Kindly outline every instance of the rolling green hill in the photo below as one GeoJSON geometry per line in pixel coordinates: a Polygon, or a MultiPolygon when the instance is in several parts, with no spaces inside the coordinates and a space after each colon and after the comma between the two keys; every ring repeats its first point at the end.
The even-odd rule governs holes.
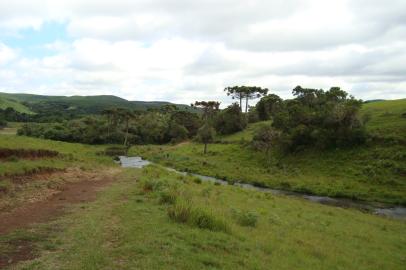
{"type": "Polygon", "coordinates": [[[3,98],[0,95],[0,109],[5,109],[10,107],[14,109],[16,111],[21,113],[32,114],[34,113],[27,107],[21,103],[11,99],[3,98]]]}
{"type": "Polygon", "coordinates": [[[406,139],[406,99],[401,99],[395,100],[380,101],[368,103],[364,104],[362,110],[362,114],[367,114],[371,117],[369,122],[367,124],[367,129],[371,132],[380,136],[386,137],[389,136],[406,139]]]}
{"type": "MultiPolygon", "coordinates": [[[[55,110],[59,112],[63,111],[74,114],[96,114],[101,112],[105,109],[113,107],[117,107],[135,110],[145,110],[151,108],[158,108],[164,105],[168,105],[173,103],[168,102],[154,101],[130,101],[116,96],[110,95],[86,96],[51,96],[27,94],[20,94],[0,93],[0,98],[10,100],[14,100],[14,106],[20,106],[20,108],[26,108],[36,113],[51,113],[55,110]]],[[[186,109],[190,108],[189,106],[180,104],[173,104],[175,105],[181,108],[186,109]]]]}

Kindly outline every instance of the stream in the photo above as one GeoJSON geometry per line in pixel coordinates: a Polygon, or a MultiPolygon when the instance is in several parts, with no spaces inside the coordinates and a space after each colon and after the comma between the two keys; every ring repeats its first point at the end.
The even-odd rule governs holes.
{"type": "MultiPolygon", "coordinates": [[[[275,189],[254,186],[254,185],[246,183],[235,182],[233,185],[243,188],[263,192],[268,192],[277,195],[282,195],[300,198],[316,203],[345,208],[352,208],[371,213],[397,219],[406,219],[406,207],[398,206],[393,206],[381,204],[382,206],[379,207],[371,203],[353,200],[345,198],[335,198],[324,196],[310,195],[291,191],[287,191],[275,189]]],[[[153,163],[149,161],[144,160],[140,157],[135,157],[119,156],[119,162],[122,167],[131,168],[141,168],[153,163]]],[[[230,185],[229,182],[212,177],[191,173],[182,172],[172,168],[164,167],[168,170],[174,172],[184,175],[191,175],[197,177],[203,181],[217,183],[223,185],[230,185]]]]}

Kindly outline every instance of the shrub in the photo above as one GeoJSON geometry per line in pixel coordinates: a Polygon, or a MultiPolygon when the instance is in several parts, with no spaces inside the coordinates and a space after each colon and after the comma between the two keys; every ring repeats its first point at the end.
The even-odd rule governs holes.
{"type": "Polygon", "coordinates": [[[252,227],[256,227],[258,220],[258,216],[255,212],[249,211],[245,211],[237,210],[233,209],[232,212],[233,215],[239,225],[243,226],[252,227]]]}

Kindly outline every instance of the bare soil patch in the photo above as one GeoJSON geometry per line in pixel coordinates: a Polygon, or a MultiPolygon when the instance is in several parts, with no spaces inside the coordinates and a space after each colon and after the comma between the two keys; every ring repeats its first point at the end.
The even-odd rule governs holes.
{"type": "Polygon", "coordinates": [[[58,156],[60,152],[50,150],[42,149],[18,149],[0,148],[0,159],[2,160],[15,157],[15,158],[30,159],[48,158],[52,158],[58,156]]]}
{"type": "MultiPolygon", "coordinates": [[[[25,204],[8,212],[4,212],[0,213],[0,235],[5,235],[19,229],[27,228],[37,223],[44,223],[52,220],[63,214],[68,206],[74,204],[88,202],[96,200],[97,192],[115,181],[117,175],[120,169],[115,168],[96,172],[86,172],[75,169],[70,170],[60,174],[67,182],[56,191],[41,200],[25,204]]],[[[19,240],[6,243],[10,246],[10,251],[5,254],[0,254],[0,268],[14,264],[20,261],[33,259],[35,255],[34,241],[19,240]]]]}

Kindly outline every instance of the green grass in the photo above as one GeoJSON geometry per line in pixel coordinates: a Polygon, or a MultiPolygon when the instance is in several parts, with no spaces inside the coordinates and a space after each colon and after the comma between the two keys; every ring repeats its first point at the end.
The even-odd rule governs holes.
{"type": "Polygon", "coordinates": [[[20,136],[8,135],[0,135],[0,148],[7,148],[16,149],[20,148],[29,149],[44,149],[58,151],[61,155],[56,158],[48,158],[33,160],[25,159],[21,159],[9,161],[1,161],[0,172],[0,176],[18,174],[22,174],[33,169],[41,167],[47,167],[60,169],[77,166],[86,169],[90,169],[113,164],[112,163],[112,158],[97,154],[104,150],[107,146],[95,146],[73,143],[68,143],[20,136]]]}
{"type": "Polygon", "coordinates": [[[371,132],[379,135],[383,137],[391,136],[401,138],[406,141],[406,117],[402,117],[402,113],[406,113],[406,99],[401,99],[397,100],[383,101],[368,103],[363,105],[362,112],[371,116],[371,120],[367,124],[367,129],[371,132]]]}
{"type": "Polygon", "coordinates": [[[32,114],[34,113],[29,109],[29,108],[18,102],[13,100],[0,97],[0,109],[6,109],[10,107],[14,109],[16,111],[21,113],[32,114]]]}
{"type": "MultiPolygon", "coordinates": [[[[247,143],[251,140],[253,130],[266,123],[257,123],[250,126],[244,131],[228,136],[219,137],[224,143],[209,144],[209,154],[202,155],[203,145],[194,143],[185,143],[174,146],[170,145],[160,146],[153,145],[141,146],[135,146],[130,149],[130,155],[140,155],[152,161],[181,170],[188,171],[233,181],[247,182],[269,187],[315,194],[397,204],[406,204],[406,145],[401,143],[383,144],[378,143],[345,149],[332,149],[324,151],[307,150],[299,153],[281,156],[275,152],[270,159],[259,152],[251,149],[247,143]]],[[[401,118],[401,113],[406,105],[406,100],[370,103],[366,105],[362,112],[371,112],[371,120],[367,127],[370,131],[381,136],[394,136],[398,138],[404,135],[399,132],[406,129],[406,118],[401,118]],[[385,108],[388,116],[381,116],[380,109],[385,108]],[[380,121],[388,122],[379,129],[380,121]]]]}
{"type": "Polygon", "coordinates": [[[40,257],[32,261],[21,263],[14,269],[217,269],[392,269],[404,269],[406,246],[406,224],[400,221],[392,220],[352,210],[337,208],[315,204],[306,201],[245,190],[230,186],[216,186],[210,183],[195,183],[193,178],[182,176],[151,166],[143,170],[128,170],[121,176],[121,180],[103,192],[95,202],[73,208],[70,214],[52,224],[52,227],[60,228],[59,233],[44,237],[36,244],[40,257]],[[161,203],[159,198],[162,191],[168,188],[175,190],[178,198],[187,201],[196,208],[203,209],[214,218],[223,220],[230,231],[213,230],[187,223],[180,223],[173,220],[168,216],[168,210],[174,205],[161,203]],[[256,213],[255,226],[242,226],[236,217],[235,212],[244,213],[252,211],[256,213]],[[160,181],[159,188],[145,192],[144,181],[160,181]],[[141,180],[135,183],[136,178],[141,180]]]}

